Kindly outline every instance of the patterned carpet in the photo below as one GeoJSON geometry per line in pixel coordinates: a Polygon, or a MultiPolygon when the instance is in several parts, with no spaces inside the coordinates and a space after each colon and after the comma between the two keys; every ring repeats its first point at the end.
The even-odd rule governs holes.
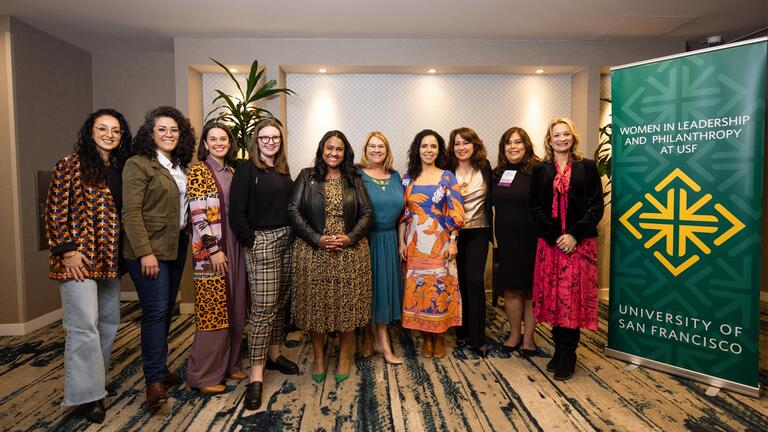
{"type": "MultiPolygon", "coordinates": [[[[107,419],[103,425],[90,425],[71,409],[60,408],[63,380],[63,331],[59,322],[23,337],[0,337],[0,430],[135,430],[352,431],[591,431],[596,430],[651,431],[768,431],[768,398],[754,399],[724,390],[714,397],[705,396],[706,386],[644,368],[625,372],[625,363],[604,357],[606,307],[601,305],[600,332],[583,334],[576,376],[567,382],[555,382],[545,370],[546,358],[525,359],[495,350],[484,360],[463,349],[453,349],[445,360],[423,360],[418,354],[420,339],[416,334],[394,328],[392,335],[397,352],[406,358],[404,366],[387,366],[381,357],[356,360],[355,374],[340,385],[335,382],[336,347],[328,350],[329,378],[322,384],[315,384],[306,374],[312,361],[311,348],[302,332],[289,334],[284,354],[298,362],[303,375],[288,378],[270,370],[266,376],[264,402],[260,411],[247,411],[243,405],[244,382],[229,382],[224,395],[208,396],[184,391],[182,385],[171,389],[169,409],[151,416],[143,410],[144,394],[139,346],[139,309],[137,303],[124,303],[122,323],[114,346],[111,388],[116,395],[108,398],[107,419]]],[[[175,371],[184,374],[193,331],[192,316],[178,316],[172,326],[170,364],[175,371]]],[[[495,343],[502,343],[507,331],[500,310],[489,307],[488,335],[495,343]]],[[[551,353],[551,338],[548,328],[539,325],[537,340],[543,352],[551,353]]],[[[761,346],[766,347],[767,323],[764,312],[761,322],[761,346]]],[[[763,387],[768,383],[765,355],[763,351],[761,377],[763,387]]]]}

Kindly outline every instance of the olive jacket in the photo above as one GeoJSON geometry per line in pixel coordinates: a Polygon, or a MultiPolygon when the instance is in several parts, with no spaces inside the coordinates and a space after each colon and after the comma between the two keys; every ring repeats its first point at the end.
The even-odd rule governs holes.
{"type": "Polygon", "coordinates": [[[173,260],[177,259],[180,227],[180,212],[179,189],[169,171],[161,165],[157,159],[136,155],[126,161],[123,171],[123,198],[122,219],[125,231],[124,248],[124,258],[129,259],[137,259],[153,253],[158,260],[173,260]]]}

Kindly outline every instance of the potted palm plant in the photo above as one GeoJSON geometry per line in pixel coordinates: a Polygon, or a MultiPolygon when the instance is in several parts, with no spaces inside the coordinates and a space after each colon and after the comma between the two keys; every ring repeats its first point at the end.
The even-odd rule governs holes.
{"type": "Polygon", "coordinates": [[[247,75],[244,90],[237,78],[230,72],[229,68],[220,62],[211,58],[228,75],[239,91],[238,95],[230,95],[221,90],[215,90],[217,95],[212,102],[215,106],[221,100],[222,105],[216,106],[206,115],[206,121],[220,121],[229,125],[235,138],[239,157],[246,157],[254,128],[257,122],[265,118],[272,118],[282,126],[281,122],[268,110],[258,106],[258,102],[275,96],[281,93],[286,95],[295,94],[291,89],[277,87],[276,79],[270,80],[263,84],[259,85],[264,75],[264,70],[259,70],[258,60],[254,60],[247,75]]]}

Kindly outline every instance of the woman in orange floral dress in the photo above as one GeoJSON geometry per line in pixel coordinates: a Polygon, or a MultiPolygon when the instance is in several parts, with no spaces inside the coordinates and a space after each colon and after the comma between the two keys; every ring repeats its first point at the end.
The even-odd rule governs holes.
{"type": "Polygon", "coordinates": [[[406,263],[405,288],[403,306],[402,327],[423,331],[422,355],[426,358],[442,358],[446,355],[444,333],[449,327],[461,325],[461,297],[459,289],[455,259],[457,253],[456,232],[464,223],[464,213],[462,197],[454,174],[447,170],[443,169],[446,157],[444,140],[436,131],[425,130],[417,134],[410,147],[408,169],[403,179],[406,205],[399,229],[399,250],[401,257],[406,263]]]}

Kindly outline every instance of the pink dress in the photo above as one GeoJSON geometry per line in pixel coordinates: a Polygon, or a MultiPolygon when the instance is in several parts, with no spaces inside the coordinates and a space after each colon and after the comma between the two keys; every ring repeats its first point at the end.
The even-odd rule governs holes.
{"type": "MultiPolygon", "coordinates": [[[[542,238],[538,239],[535,262],[533,295],[534,313],[537,322],[543,322],[555,326],[569,328],[585,328],[597,331],[597,243],[595,237],[583,239],[571,254],[564,253],[555,245],[550,245],[542,238]]],[[[559,217],[564,233],[571,174],[571,164],[569,160],[562,174],[557,163],[553,160],[557,173],[553,185],[552,218],[559,217]]]]}

